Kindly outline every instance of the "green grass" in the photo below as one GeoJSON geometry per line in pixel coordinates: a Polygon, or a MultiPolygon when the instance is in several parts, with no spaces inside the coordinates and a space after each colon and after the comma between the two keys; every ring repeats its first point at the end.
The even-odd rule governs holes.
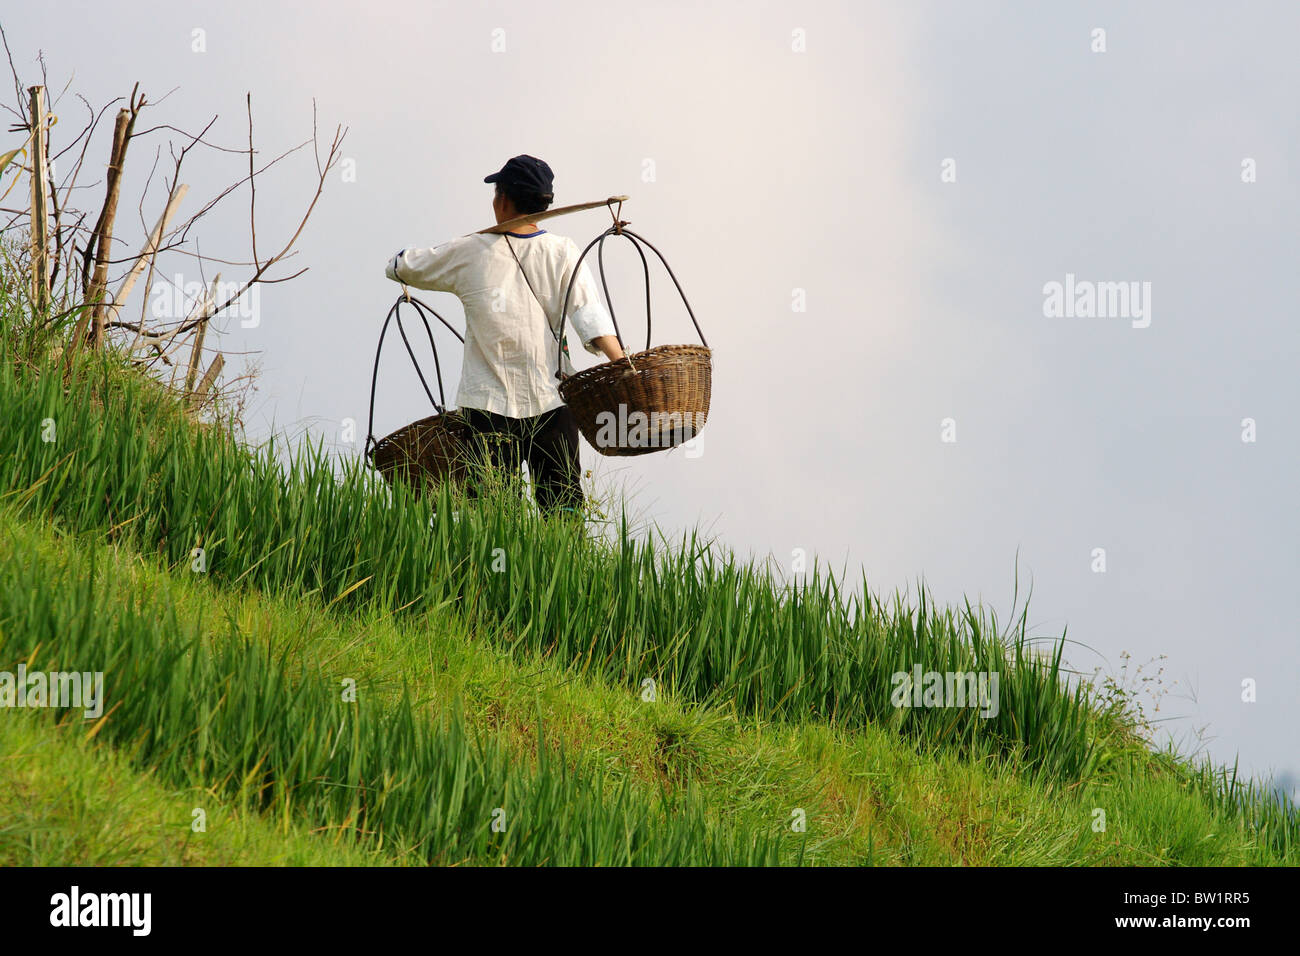
{"type": "MultiPolygon", "coordinates": [[[[1057,652],[1045,662],[1027,649],[1024,613],[1005,629],[982,608],[938,609],[928,597],[878,599],[818,569],[798,589],[689,535],[678,541],[588,538],[571,524],[547,524],[506,498],[416,500],[346,466],[340,475],[318,449],[243,451],[220,428],[198,428],[144,381],[109,361],[85,360],[67,378],[43,360],[20,361],[0,335],[0,521],[0,667],[19,659],[66,662],[111,674],[114,709],[94,738],[149,786],[202,789],[251,828],[267,822],[294,853],[350,853],[390,862],[479,863],[1259,864],[1296,863],[1296,811],[1215,771],[1147,750],[1130,715],[1062,679],[1057,652]],[[971,710],[893,708],[890,675],[920,663],[925,670],[998,670],[1002,680],[999,718],[981,721],[971,710]],[[362,688],[357,704],[338,699],[343,678],[362,688]],[[638,696],[645,677],[659,685],[653,704],[638,696]],[[506,832],[490,828],[496,808],[506,808],[506,832]],[[807,834],[789,832],[798,810],[808,818],[807,834]]],[[[39,790],[53,807],[62,799],[45,777],[39,790]]]]}
{"type": "Polygon", "coordinates": [[[1027,646],[1023,617],[1006,631],[980,607],[937,608],[923,592],[917,604],[846,591],[844,582],[816,566],[799,588],[787,588],[770,573],[688,536],[677,542],[638,540],[625,532],[612,544],[590,540],[568,524],[543,522],[516,501],[499,495],[467,505],[443,495],[421,499],[379,486],[352,461],[340,476],[318,446],[294,449],[283,463],[269,447],[247,453],[218,428],[200,432],[138,380],[86,364],[67,386],[57,374],[32,375],[7,361],[0,364],[0,446],[11,451],[0,463],[0,493],[17,507],[73,530],[97,530],[159,555],[171,567],[190,566],[201,547],[207,573],[220,580],[277,593],[311,596],[342,609],[371,606],[402,613],[451,604],[472,627],[507,635],[512,650],[571,663],[579,672],[638,687],[644,679],[701,702],[726,701],[740,713],[764,719],[820,719],[857,727],[886,721],[918,744],[1022,755],[1026,769],[1061,780],[1080,780],[1134,744],[1121,716],[1092,708],[1084,685],[1067,686],[1056,658],[1044,662],[1027,646]],[[918,665],[927,671],[998,671],[1001,707],[994,719],[982,719],[973,709],[893,708],[890,676],[918,665]]]}
{"type": "MultiPolygon", "coordinates": [[[[208,785],[215,793],[244,807],[289,820],[300,817],[316,828],[347,834],[350,843],[440,864],[491,863],[594,865],[765,865],[780,859],[775,825],[762,834],[708,820],[703,805],[688,788],[667,793],[570,766],[541,742],[532,767],[513,763],[493,734],[471,734],[453,706],[434,719],[407,694],[388,702],[359,682],[355,701],[349,701],[331,676],[217,621],[215,639],[201,614],[183,621],[165,587],[113,595],[95,562],[99,552],[66,550],[52,560],[16,560],[22,538],[14,532],[0,579],[0,668],[12,672],[24,661],[29,671],[103,671],[107,709],[95,733],[129,754],[134,764],[177,786],[208,785]]],[[[47,712],[66,721],[81,721],[80,711],[50,707],[47,712]]]]}
{"type": "MultiPolygon", "coordinates": [[[[724,822],[751,830],[786,828],[796,807],[807,812],[806,862],[834,864],[1017,865],[1235,865],[1294,861],[1294,854],[1276,855],[1264,836],[1212,806],[1177,765],[1132,758],[1085,783],[1062,787],[1029,776],[1017,762],[992,754],[973,761],[944,748],[921,751],[887,727],[842,728],[819,722],[759,721],[740,717],[726,704],[708,707],[663,693],[651,704],[632,689],[576,674],[556,661],[520,660],[497,638],[471,632],[449,607],[403,618],[370,608],[342,615],[318,602],[231,588],[186,569],[168,572],[128,547],[59,534],[49,527],[1,513],[0,566],[9,575],[20,563],[57,595],[87,560],[95,563],[94,589],[106,609],[141,603],[173,609],[177,637],[201,631],[207,641],[262,648],[290,668],[304,668],[332,687],[351,677],[375,705],[401,706],[404,698],[431,722],[455,718],[493,737],[509,764],[527,775],[537,771],[539,726],[545,728],[545,754],[579,772],[600,773],[610,785],[630,780],[649,793],[690,786],[701,801],[709,827],[724,822]],[[1094,808],[1105,810],[1107,831],[1093,832],[1094,808]]],[[[397,862],[424,861],[410,848],[388,844],[378,853],[397,862]]],[[[179,780],[220,777],[212,762],[202,772],[179,780]]],[[[225,801],[241,807],[237,788],[225,801]]]]}
{"type": "Polygon", "coordinates": [[[298,821],[286,825],[222,801],[200,787],[172,788],[131,766],[127,759],[109,746],[86,739],[86,731],[74,725],[55,726],[42,715],[30,711],[6,714],[0,721],[0,866],[343,866],[396,865],[397,857],[362,850],[334,838],[312,832],[298,821]],[[195,830],[194,809],[202,810],[201,830],[195,830]]]}

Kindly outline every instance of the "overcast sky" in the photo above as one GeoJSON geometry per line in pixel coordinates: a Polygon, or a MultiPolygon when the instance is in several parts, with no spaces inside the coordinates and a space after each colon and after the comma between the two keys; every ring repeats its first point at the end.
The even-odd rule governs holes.
{"type": "MultiPolygon", "coordinates": [[[[647,520],[676,531],[700,524],[727,546],[789,566],[794,548],[866,577],[877,592],[926,584],[942,602],[979,597],[1006,616],[1015,572],[1034,585],[1030,619],[1036,636],[1069,635],[1074,667],[1115,671],[1165,655],[1160,719],[1183,744],[1257,773],[1300,770],[1294,729],[1300,722],[1300,511],[1296,505],[1300,120],[1298,116],[1300,8],[1293,3],[718,3],[243,3],[54,3],[9,8],[2,17],[23,80],[36,80],[35,53],[45,51],[51,82],[100,104],[138,82],[160,104],[148,119],[194,130],[219,113],[211,140],[237,148],[247,140],[244,93],[252,91],[258,148],[268,157],[310,135],[313,97],[323,131],[349,126],[344,157],[298,247],[303,278],[260,290],[255,329],[228,322],[226,349],[259,351],[263,369],[249,431],[304,430],[337,444],[346,418],[364,427],[374,341],[397,287],[383,277],[384,260],[404,246],[433,244],[492,224],[488,174],[517,152],[541,156],[555,169],[557,205],[630,193],[623,215],[669,258],[715,351],[714,402],[700,453],[604,460],[584,445],[584,463],[647,520]],[[1136,283],[1114,316],[1078,297],[1089,283],[1136,283]],[[1073,293],[1067,315],[1053,313],[1051,283],[1073,293]],[[1254,680],[1257,701],[1243,702],[1243,681],[1254,680]]],[[[264,254],[290,235],[314,187],[311,157],[296,155],[259,186],[259,248],[264,254]]],[[[417,381],[394,352],[379,395],[379,434],[429,413],[417,381]]],[[[196,232],[205,255],[248,258],[245,193],[196,232]]],[[[242,173],[239,155],[209,153],[186,160],[190,211],[242,173]]],[[[620,322],[643,347],[635,256],[616,248],[610,262],[620,322]]],[[[657,272],[656,344],[692,341],[690,322],[657,272]]],[[[127,179],[133,248],[143,235],[134,208],[159,136],[133,144],[127,179]]],[[[584,245],[610,221],[600,210],[544,224],[584,245]]],[[[84,111],[68,93],[54,138],[80,128],[84,111]]],[[[453,296],[425,296],[455,324],[464,316],[453,296]]],[[[196,282],[193,260],[175,257],[167,271],[196,282]]]]}

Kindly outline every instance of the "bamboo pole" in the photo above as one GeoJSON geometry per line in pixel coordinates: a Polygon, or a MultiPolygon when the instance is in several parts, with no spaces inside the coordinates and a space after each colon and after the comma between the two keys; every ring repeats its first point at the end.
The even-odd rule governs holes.
{"type": "Polygon", "coordinates": [[[49,237],[48,228],[49,210],[47,152],[47,118],[43,86],[34,86],[29,89],[33,132],[32,140],[31,205],[31,292],[36,311],[39,315],[48,307],[50,295],[50,274],[48,254],[49,237]]]}
{"type": "Polygon", "coordinates": [[[538,222],[555,217],[610,205],[616,202],[620,204],[631,197],[624,195],[617,195],[603,200],[583,203],[549,209],[542,212],[520,215],[487,228],[479,230],[475,234],[499,234],[531,222],[538,222]]]}

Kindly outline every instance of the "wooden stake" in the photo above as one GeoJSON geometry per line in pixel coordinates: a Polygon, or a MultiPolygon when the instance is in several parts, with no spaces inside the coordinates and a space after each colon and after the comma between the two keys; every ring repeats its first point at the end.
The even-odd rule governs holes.
{"type": "Polygon", "coordinates": [[[204,375],[194,393],[187,398],[191,408],[199,408],[207,394],[213,386],[217,377],[224,365],[224,355],[218,353],[204,375]]]}
{"type": "Polygon", "coordinates": [[[49,235],[48,230],[49,207],[47,145],[47,119],[43,86],[34,86],[29,89],[33,132],[32,140],[31,207],[31,241],[32,245],[31,264],[31,288],[32,300],[38,313],[43,312],[49,304],[50,292],[50,272],[48,256],[49,235]]]}
{"type": "Polygon", "coordinates": [[[134,285],[147,266],[149,257],[157,251],[162,236],[177,207],[189,190],[188,184],[180,184],[172,193],[163,212],[149,236],[131,270],[119,286],[111,301],[111,306],[114,310],[115,315],[119,316],[134,285]]]}
{"type": "MultiPolygon", "coordinates": [[[[102,344],[106,307],[104,299],[106,293],[108,261],[111,257],[111,244],[126,149],[129,141],[133,116],[130,110],[123,108],[117,113],[106,181],[106,198],[92,240],[94,247],[94,269],[87,293],[86,300],[93,310],[89,316],[93,323],[90,339],[93,346],[102,344]]],[[[87,316],[83,317],[76,330],[83,334],[87,316]]]]}
{"type": "Polygon", "coordinates": [[[219,287],[220,273],[213,280],[201,305],[199,321],[196,328],[193,346],[184,386],[184,391],[187,397],[192,397],[194,390],[194,384],[201,358],[202,350],[211,309],[216,305],[217,293],[219,287]]]}

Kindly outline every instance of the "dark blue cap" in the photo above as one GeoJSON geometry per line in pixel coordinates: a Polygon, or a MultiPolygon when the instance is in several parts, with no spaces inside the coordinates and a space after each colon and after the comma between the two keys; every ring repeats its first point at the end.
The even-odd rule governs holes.
{"type": "Polygon", "coordinates": [[[524,154],[512,158],[497,172],[485,177],[484,183],[498,183],[537,193],[545,197],[553,197],[553,173],[548,164],[538,158],[524,154]]]}

